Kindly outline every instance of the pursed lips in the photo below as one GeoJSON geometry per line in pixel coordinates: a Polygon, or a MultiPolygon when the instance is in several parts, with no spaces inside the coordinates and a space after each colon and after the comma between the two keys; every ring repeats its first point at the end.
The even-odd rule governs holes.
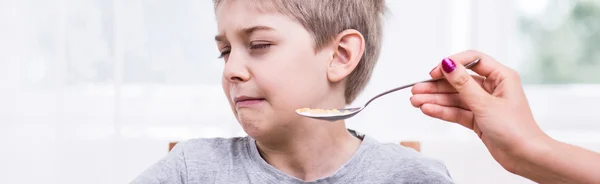
{"type": "Polygon", "coordinates": [[[262,102],[266,99],[264,98],[257,97],[241,96],[237,96],[239,97],[235,97],[234,100],[233,100],[237,108],[245,107],[249,107],[260,104],[262,102]]]}

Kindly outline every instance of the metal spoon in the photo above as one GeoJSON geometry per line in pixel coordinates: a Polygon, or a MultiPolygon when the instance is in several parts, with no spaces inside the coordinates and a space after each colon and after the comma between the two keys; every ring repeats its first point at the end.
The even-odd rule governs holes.
{"type": "MultiPolygon", "coordinates": [[[[364,106],[360,107],[345,108],[341,109],[335,109],[340,112],[332,113],[312,113],[309,111],[302,111],[296,110],[297,114],[307,117],[317,119],[330,121],[334,121],[346,119],[350,118],[362,111],[365,108],[374,100],[380,97],[390,93],[410,87],[414,86],[415,84],[428,82],[432,82],[437,81],[443,79],[443,77],[439,78],[431,79],[413,83],[402,86],[386,91],[370,99],[364,106]]],[[[479,63],[480,59],[476,59],[476,60],[463,66],[466,68],[469,69],[476,64],[479,63]]]]}

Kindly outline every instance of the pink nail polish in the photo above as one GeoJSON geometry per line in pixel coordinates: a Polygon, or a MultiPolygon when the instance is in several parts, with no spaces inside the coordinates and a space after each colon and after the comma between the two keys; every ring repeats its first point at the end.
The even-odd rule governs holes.
{"type": "Polygon", "coordinates": [[[455,70],[456,66],[456,65],[452,59],[448,58],[444,58],[442,61],[442,66],[443,70],[447,73],[450,73],[455,70]]]}

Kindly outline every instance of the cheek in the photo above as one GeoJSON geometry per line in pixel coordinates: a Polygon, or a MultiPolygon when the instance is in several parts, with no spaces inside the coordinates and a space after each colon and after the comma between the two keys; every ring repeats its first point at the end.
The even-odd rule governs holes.
{"type": "Polygon", "coordinates": [[[326,89],[328,84],[324,67],[318,66],[318,63],[314,59],[317,57],[312,56],[300,58],[298,57],[290,57],[288,54],[287,58],[296,58],[285,60],[286,61],[279,60],[277,64],[268,65],[269,69],[263,72],[269,73],[269,77],[262,78],[261,87],[272,97],[279,102],[278,106],[287,106],[283,108],[297,108],[297,106],[304,106],[308,103],[312,103],[312,100],[323,94],[326,89]]]}
{"type": "Polygon", "coordinates": [[[323,66],[319,66],[318,62],[318,58],[312,55],[304,54],[299,54],[296,56],[292,56],[288,55],[286,60],[281,61],[280,68],[276,70],[279,77],[284,80],[280,80],[285,83],[287,87],[295,88],[302,87],[308,87],[312,84],[320,82],[322,78],[327,77],[323,66]]]}
{"type": "Polygon", "coordinates": [[[297,56],[295,60],[291,60],[288,64],[290,67],[286,74],[280,74],[289,77],[288,81],[290,81],[290,87],[297,89],[295,90],[311,93],[318,93],[322,90],[327,89],[327,76],[326,72],[327,66],[322,60],[319,56],[315,56],[310,50],[309,53],[302,55],[297,56]]]}
{"type": "MultiPolygon", "coordinates": [[[[324,81],[320,79],[326,79],[326,70],[327,66],[325,62],[323,62],[323,57],[314,54],[311,46],[299,45],[294,47],[309,48],[304,50],[298,50],[293,48],[293,47],[287,50],[286,54],[281,56],[282,59],[280,61],[281,68],[279,71],[279,76],[285,77],[293,84],[297,84],[308,85],[322,82],[324,81]]],[[[301,87],[300,85],[289,85],[292,86],[296,86],[301,87]]]]}

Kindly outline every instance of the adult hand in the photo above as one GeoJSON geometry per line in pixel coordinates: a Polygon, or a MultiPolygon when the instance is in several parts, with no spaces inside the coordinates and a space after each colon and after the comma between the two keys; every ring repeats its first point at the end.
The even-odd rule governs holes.
{"type": "Polygon", "coordinates": [[[499,63],[488,55],[475,51],[467,51],[446,58],[430,72],[432,78],[444,77],[447,79],[435,82],[418,84],[413,87],[412,91],[413,95],[410,100],[413,106],[420,108],[423,113],[429,116],[443,120],[457,123],[474,131],[480,138],[496,161],[508,171],[542,183],[595,183],[600,182],[600,175],[594,172],[600,169],[600,154],[553,140],[540,129],[534,119],[522,87],[521,81],[517,72],[499,63]],[[463,65],[475,60],[481,58],[481,62],[471,68],[477,75],[470,75],[463,65]]]}
{"type": "Polygon", "coordinates": [[[535,122],[522,87],[519,75],[513,70],[502,65],[492,58],[482,53],[474,51],[467,51],[445,58],[430,74],[432,78],[446,77],[448,79],[435,82],[415,85],[412,90],[413,95],[410,100],[413,106],[420,107],[423,113],[429,116],[447,121],[454,122],[473,130],[481,139],[495,159],[506,169],[512,172],[515,168],[516,159],[510,155],[518,154],[529,146],[525,144],[532,140],[540,140],[546,137],[535,122]],[[481,59],[480,63],[473,66],[472,70],[482,76],[471,76],[463,66],[477,59],[481,59]]]}

